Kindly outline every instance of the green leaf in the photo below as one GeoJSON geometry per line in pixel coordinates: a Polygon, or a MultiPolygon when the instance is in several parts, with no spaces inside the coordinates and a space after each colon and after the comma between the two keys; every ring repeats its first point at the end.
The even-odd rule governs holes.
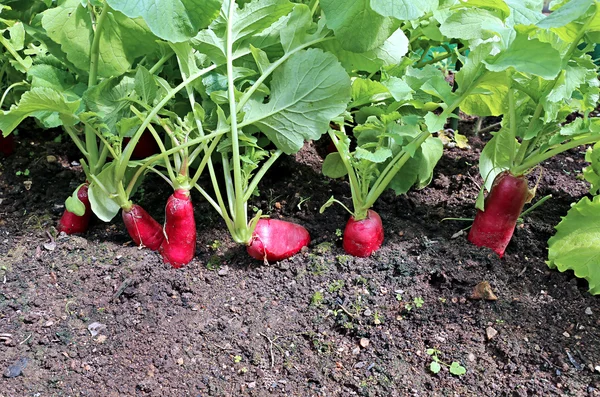
{"type": "Polygon", "coordinates": [[[359,53],[371,50],[381,45],[397,28],[396,24],[391,18],[385,17],[374,11],[370,6],[370,0],[321,0],[320,4],[326,18],[326,23],[329,28],[333,30],[337,38],[344,49],[359,53]]]}
{"type": "Polygon", "coordinates": [[[393,95],[394,100],[399,101],[407,101],[413,98],[412,94],[414,91],[406,82],[405,80],[393,76],[381,82],[389,91],[393,95]]]}
{"type": "Polygon", "coordinates": [[[157,85],[152,74],[144,67],[140,65],[137,69],[135,77],[134,86],[136,92],[141,98],[144,103],[151,105],[156,97],[158,89],[157,85]]]}
{"type": "Polygon", "coordinates": [[[506,30],[503,21],[491,12],[485,9],[476,8],[459,10],[452,14],[441,24],[440,29],[441,33],[450,38],[456,38],[466,40],[473,40],[477,39],[484,40],[488,39],[506,30]]]}
{"type": "Polygon", "coordinates": [[[544,29],[562,27],[576,20],[585,14],[590,7],[595,3],[589,0],[570,0],[564,4],[538,23],[537,26],[544,29]]]}
{"type": "Polygon", "coordinates": [[[360,106],[366,104],[380,102],[389,99],[391,95],[387,87],[380,82],[364,78],[356,78],[352,83],[352,102],[349,107],[360,106]]]}
{"type": "Polygon", "coordinates": [[[452,362],[449,368],[450,373],[454,375],[460,376],[465,374],[466,372],[466,368],[461,365],[457,362],[455,361],[453,362],[452,362]]]}
{"type": "Polygon", "coordinates": [[[512,136],[508,128],[504,127],[494,135],[494,136],[485,146],[481,153],[479,163],[479,170],[484,182],[485,188],[490,191],[494,180],[497,175],[511,167],[517,145],[516,141],[512,136]]]}
{"type": "Polygon", "coordinates": [[[13,106],[9,111],[2,112],[2,117],[0,117],[0,129],[3,133],[5,137],[16,128],[26,117],[34,115],[37,112],[55,112],[59,113],[63,122],[67,125],[72,125],[76,123],[77,119],[75,115],[80,105],[81,100],[69,101],[59,92],[49,88],[41,87],[31,89],[31,90],[23,94],[18,104],[13,106]]]}
{"type": "Polygon", "coordinates": [[[387,17],[392,17],[403,21],[417,19],[429,12],[435,10],[438,6],[438,0],[421,0],[417,1],[411,0],[370,0],[370,5],[375,12],[387,17]]]}
{"type": "Polygon", "coordinates": [[[430,371],[435,374],[439,373],[441,369],[441,365],[437,362],[436,361],[432,361],[429,368],[430,368],[430,371]]]}
{"type": "MultiPolygon", "coordinates": [[[[157,47],[156,38],[149,30],[143,20],[128,18],[120,12],[115,11],[108,13],[100,31],[95,33],[100,35],[98,75],[102,77],[118,76],[129,70],[134,60],[140,56],[153,52],[157,47]]],[[[89,71],[90,63],[91,47],[94,35],[93,24],[88,10],[80,5],[80,0],[65,0],[59,6],[49,9],[42,13],[42,24],[48,35],[52,40],[61,45],[61,49],[66,53],[68,60],[81,70],[89,71]]]]}
{"type": "Polygon", "coordinates": [[[115,198],[117,190],[115,178],[115,163],[110,163],[97,175],[93,178],[89,186],[88,194],[92,210],[96,216],[104,222],[108,222],[113,219],[121,208],[115,198]]]}
{"type": "Polygon", "coordinates": [[[597,195],[600,190],[600,143],[596,143],[593,148],[588,148],[585,156],[585,160],[591,164],[584,168],[583,173],[584,178],[591,184],[590,189],[590,194],[597,195]]]}
{"type": "Polygon", "coordinates": [[[99,115],[111,131],[115,131],[115,127],[118,121],[131,115],[130,107],[131,103],[127,99],[135,89],[135,82],[134,78],[125,76],[121,78],[106,79],[99,84],[89,89],[84,96],[84,100],[89,109],[99,115]]]}
{"type": "Polygon", "coordinates": [[[121,12],[131,18],[141,17],[156,36],[171,42],[182,42],[196,35],[199,30],[206,27],[219,13],[221,6],[221,0],[162,0],[158,2],[154,0],[105,0],[112,8],[121,12]]]}
{"type": "Polygon", "coordinates": [[[556,268],[560,271],[573,270],[576,277],[583,278],[588,281],[590,293],[595,295],[600,294],[600,196],[595,196],[592,201],[585,196],[569,210],[567,214],[556,227],[556,235],[550,238],[548,242],[548,259],[547,263],[550,268],[556,268]]]}
{"type": "Polygon", "coordinates": [[[336,152],[328,154],[323,163],[322,168],[322,173],[326,176],[333,179],[340,178],[348,174],[348,172],[341,158],[340,153],[336,152]]]}
{"type": "Polygon", "coordinates": [[[249,101],[243,124],[252,124],[261,129],[276,146],[287,154],[296,153],[302,146],[305,139],[317,139],[327,131],[330,120],[339,115],[345,110],[350,97],[350,78],[334,56],[317,49],[296,52],[280,67],[273,74],[269,103],[261,103],[253,100],[249,101]]]}
{"type": "Polygon", "coordinates": [[[548,80],[553,79],[557,76],[561,69],[562,60],[558,51],[553,48],[551,44],[542,42],[537,39],[530,39],[526,34],[518,34],[516,38],[507,49],[491,60],[483,61],[489,70],[497,72],[503,71],[511,67],[520,72],[533,74],[548,80]]]}
{"type": "Polygon", "coordinates": [[[471,91],[471,95],[467,96],[461,104],[460,109],[467,114],[480,116],[500,116],[508,109],[507,98],[508,88],[506,74],[505,72],[498,73],[492,72],[488,72],[482,78],[478,80],[477,88],[471,91]]]}
{"type": "Polygon", "coordinates": [[[379,148],[374,152],[364,149],[360,147],[357,147],[354,155],[356,159],[362,160],[363,159],[373,163],[382,163],[391,157],[392,157],[392,153],[391,149],[383,147],[379,148]]]}
{"type": "MultiPolygon", "coordinates": [[[[413,157],[409,159],[391,181],[389,187],[394,190],[396,194],[404,194],[413,187],[421,189],[428,185],[431,181],[433,176],[433,171],[435,166],[443,154],[443,143],[437,138],[429,137],[415,152],[413,157]]],[[[406,152],[410,152],[409,148],[405,147],[406,152]]]]}
{"type": "Polygon", "coordinates": [[[73,194],[66,199],[65,204],[66,209],[70,212],[78,216],[83,216],[86,209],[84,203],[80,201],[77,195],[78,191],[81,186],[79,186],[73,193],[73,194]]]}

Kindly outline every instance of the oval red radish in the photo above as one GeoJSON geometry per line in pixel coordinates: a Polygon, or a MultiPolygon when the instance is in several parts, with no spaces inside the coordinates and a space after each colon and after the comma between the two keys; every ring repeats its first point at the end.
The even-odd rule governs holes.
{"type": "Polygon", "coordinates": [[[196,228],[192,203],[189,190],[183,189],[177,189],[169,198],[166,205],[166,213],[164,231],[165,237],[160,248],[160,252],[163,258],[164,262],[169,264],[174,268],[179,268],[188,264],[193,258],[195,254],[196,242],[196,228]]]}
{"type": "Polygon", "coordinates": [[[3,136],[1,130],[0,132],[0,153],[4,154],[6,156],[12,155],[15,150],[16,146],[13,134],[11,134],[5,137],[3,136]]]}
{"type": "MultiPolygon", "coordinates": [[[[142,134],[136,145],[133,150],[131,157],[132,160],[140,160],[151,156],[160,152],[158,144],[150,131],[145,130],[142,134]]],[[[131,138],[125,137],[123,140],[123,146],[126,146],[129,142],[131,138]]]]}
{"type": "Polygon", "coordinates": [[[128,211],[124,210],[122,212],[122,217],[126,227],[130,236],[137,246],[144,246],[149,248],[152,250],[157,250],[161,245],[164,239],[163,230],[162,226],[149,214],[141,206],[134,204],[128,211]]]}
{"type": "Polygon", "coordinates": [[[343,239],[343,249],[349,254],[358,257],[367,257],[380,248],[384,239],[384,234],[382,222],[380,216],[374,210],[368,210],[367,217],[364,219],[356,221],[353,215],[347,222],[344,232],[343,239]]]}
{"type": "Polygon", "coordinates": [[[252,239],[247,248],[248,254],[254,258],[259,260],[272,261],[277,261],[291,257],[310,243],[310,236],[307,230],[300,225],[290,222],[273,219],[266,219],[264,218],[259,220],[253,233],[252,239]]]}
{"type": "Polygon", "coordinates": [[[85,215],[79,216],[67,210],[65,210],[60,220],[58,227],[58,231],[68,234],[77,234],[86,232],[88,228],[92,213],[91,205],[88,196],[88,184],[84,184],[77,190],[77,198],[85,205],[85,215]]]}
{"type": "Polygon", "coordinates": [[[484,207],[485,211],[478,211],[468,236],[468,240],[477,246],[482,246],[489,247],[502,257],[512,237],[517,221],[525,203],[530,195],[527,182],[524,176],[514,176],[508,172],[503,172],[497,176],[489,193],[485,200],[484,207]]]}

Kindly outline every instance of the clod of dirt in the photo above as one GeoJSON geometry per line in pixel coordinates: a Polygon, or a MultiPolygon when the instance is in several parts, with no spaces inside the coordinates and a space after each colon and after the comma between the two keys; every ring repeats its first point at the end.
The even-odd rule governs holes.
{"type": "Polygon", "coordinates": [[[479,300],[483,299],[486,300],[494,301],[498,299],[496,295],[494,294],[490,285],[488,281],[484,281],[477,284],[474,289],[470,297],[472,299],[479,300]]]}
{"type": "Polygon", "coordinates": [[[498,331],[491,327],[487,327],[486,330],[486,335],[488,340],[492,340],[496,335],[497,337],[498,331]]]}
{"type": "Polygon", "coordinates": [[[28,361],[28,358],[24,357],[17,359],[12,365],[10,365],[4,373],[3,376],[7,378],[13,378],[18,376],[22,374],[23,369],[25,369],[27,365],[28,361]]]}
{"type": "Polygon", "coordinates": [[[101,323],[95,322],[88,325],[88,330],[91,334],[93,338],[94,337],[100,333],[100,332],[106,328],[106,325],[105,325],[101,323]]]}

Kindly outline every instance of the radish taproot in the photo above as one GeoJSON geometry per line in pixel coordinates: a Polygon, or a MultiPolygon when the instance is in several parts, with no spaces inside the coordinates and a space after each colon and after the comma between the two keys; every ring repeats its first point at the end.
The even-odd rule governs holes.
{"type": "Polygon", "coordinates": [[[484,211],[478,210],[477,214],[468,236],[468,240],[477,246],[484,246],[490,248],[502,257],[512,237],[517,221],[525,203],[530,197],[530,193],[527,182],[524,176],[515,176],[506,171],[497,176],[488,195],[485,200],[484,207],[484,211]]]}
{"type": "Polygon", "coordinates": [[[164,239],[163,228],[151,215],[140,206],[134,203],[128,210],[124,209],[122,211],[122,217],[126,227],[130,236],[137,246],[145,246],[155,251],[160,247],[164,239]]]}
{"type": "Polygon", "coordinates": [[[290,222],[273,219],[259,219],[247,249],[248,254],[254,258],[259,260],[270,261],[277,261],[291,257],[310,243],[310,236],[307,230],[300,225],[290,222]]]}
{"type": "Polygon", "coordinates": [[[58,226],[58,231],[68,234],[77,234],[86,232],[88,228],[92,213],[91,206],[88,195],[88,184],[82,184],[77,191],[77,198],[85,206],[85,210],[84,214],[80,216],[65,209],[58,226]]]}
{"type": "Polygon", "coordinates": [[[188,264],[193,258],[195,254],[196,242],[196,228],[192,203],[189,190],[185,189],[177,189],[169,198],[166,205],[166,211],[164,231],[165,237],[160,247],[160,252],[163,258],[164,262],[169,264],[174,268],[179,268],[188,264]]]}
{"type": "Polygon", "coordinates": [[[14,139],[14,136],[11,134],[5,137],[2,134],[0,130],[0,153],[1,153],[6,156],[10,156],[14,152],[16,147],[14,139]]]}
{"type": "Polygon", "coordinates": [[[384,239],[384,234],[382,222],[380,216],[374,210],[368,210],[366,218],[357,221],[354,216],[351,216],[346,225],[343,236],[343,249],[349,254],[358,257],[367,257],[380,248],[384,239]]]}

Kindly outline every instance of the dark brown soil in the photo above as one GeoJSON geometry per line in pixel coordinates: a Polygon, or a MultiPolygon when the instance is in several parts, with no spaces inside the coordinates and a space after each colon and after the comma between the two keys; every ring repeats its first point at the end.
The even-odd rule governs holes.
{"type": "MultiPolygon", "coordinates": [[[[519,226],[504,258],[469,244],[465,235],[455,234],[469,222],[441,221],[447,217],[472,217],[480,179],[476,168],[479,151],[489,136],[469,138],[473,150],[447,149],[430,187],[398,197],[387,192],[375,206],[387,229],[383,248],[369,259],[357,259],[344,254],[339,236],[348,216],[338,205],[319,215],[318,208],[332,195],[349,204],[349,190],[346,182],[329,180],[318,173],[321,160],[311,144],[294,158],[282,160],[263,182],[261,196],[251,204],[266,213],[305,224],[314,239],[307,251],[290,259],[266,266],[249,258],[243,248],[232,243],[223,222],[207,204],[194,195],[199,236],[196,259],[182,270],[171,270],[155,253],[132,247],[120,218],[109,224],[95,222],[86,236],[57,236],[54,227],[63,210],[63,201],[82,180],[76,153],[70,145],[36,140],[33,134],[18,137],[18,153],[0,163],[0,371],[19,372],[18,364],[27,363],[20,376],[0,378],[0,396],[397,396],[507,396],[598,395],[600,355],[600,300],[588,294],[586,282],[546,267],[546,242],[569,205],[587,192],[587,185],[577,178],[584,164],[582,147],[545,163],[536,200],[550,193],[554,197],[534,212],[519,226]],[[459,362],[467,369],[464,376],[453,376],[445,366],[437,375],[430,371],[429,347],[437,349],[444,363],[459,362]],[[498,301],[470,300],[475,285],[488,280],[498,301]]],[[[169,188],[158,179],[150,179],[134,198],[161,221],[169,188]]],[[[529,175],[532,187],[541,169],[529,175]]]]}

